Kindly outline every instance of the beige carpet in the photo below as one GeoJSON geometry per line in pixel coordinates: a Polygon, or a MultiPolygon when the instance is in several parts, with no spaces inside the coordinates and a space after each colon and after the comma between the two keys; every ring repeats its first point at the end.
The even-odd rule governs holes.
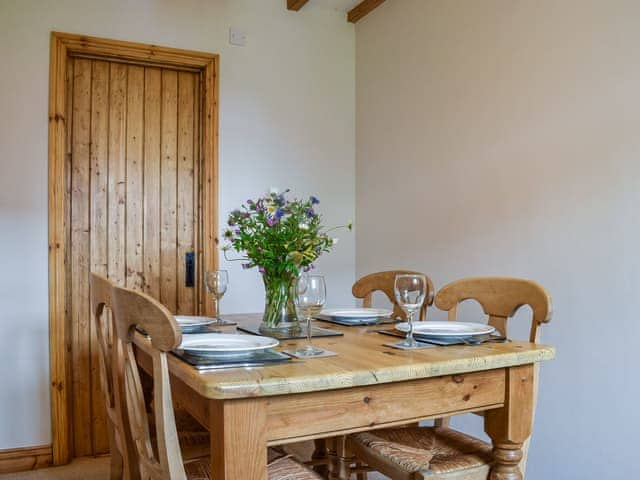
{"type": "Polygon", "coordinates": [[[13,474],[0,475],[0,480],[102,480],[109,480],[109,472],[110,458],[106,456],[94,458],[92,457],[86,457],[75,459],[68,465],[63,466],[13,474]]]}
{"type": "MultiPolygon", "coordinates": [[[[0,475],[0,480],[108,480],[109,476],[109,456],[95,458],[87,457],[75,459],[71,464],[65,466],[38,470],[13,474],[0,475]]],[[[384,480],[388,478],[374,473],[369,474],[369,480],[384,480]]]]}

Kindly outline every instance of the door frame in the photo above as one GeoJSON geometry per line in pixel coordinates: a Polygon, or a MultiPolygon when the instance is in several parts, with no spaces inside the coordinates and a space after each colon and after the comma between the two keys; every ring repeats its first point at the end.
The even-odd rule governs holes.
{"type": "Polygon", "coordinates": [[[70,342],[70,327],[66,320],[66,268],[65,261],[68,245],[66,230],[69,226],[65,217],[67,144],[66,118],[72,114],[67,112],[66,63],[70,54],[105,60],[187,70],[200,72],[202,93],[201,138],[201,164],[203,169],[200,188],[202,193],[201,238],[201,271],[214,270],[218,265],[217,237],[218,215],[217,209],[218,185],[218,119],[219,55],[66,33],[52,32],[50,47],[48,180],[49,318],[51,418],[53,465],[68,463],[72,457],[71,421],[70,342]]]}

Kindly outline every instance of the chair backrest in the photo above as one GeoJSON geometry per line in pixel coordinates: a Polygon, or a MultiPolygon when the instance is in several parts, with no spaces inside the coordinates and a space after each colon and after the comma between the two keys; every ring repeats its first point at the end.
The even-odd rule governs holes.
{"type": "Polygon", "coordinates": [[[135,447],[141,480],[187,480],[184,468],[177,434],[170,388],[167,353],[178,346],[182,339],[182,334],[173,316],[166,307],[147,295],[132,290],[114,286],[112,292],[113,305],[116,322],[116,335],[122,342],[124,354],[124,370],[125,404],[129,422],[130,432],[135,447]],[[152,446],[148,420],[140,378],[132,344],[136,327],[140,327],[150,335],[153,370],[155,427],[157,446],[157,456],[152,446]]]}
{"type": "Polygon", "coordinates": [[[396,301],[394,291],[395,276],[402,274],[417,274],[424,275],[427,281],[427,291],[424,305],[420,311],[420,320],[426,320],[426,315],[427,307],[432,305],[435,292],[433,284],[430,277],[420,272],[405,270],[392,270],[373,273],[365,276],[356,281],[352,288],[352,293],[356,298],[363,299],[363,307],[371,307],[373,291],[382,291],[393,305],[393,318],[399,318],[406,319],[406,315],[396,301]]]}
{"type": "Polygon", "coordinates": [[[135,452],[128,431],[128,426],[122,406],[124,395],[122,371],[123,352],[121,342],[116,338],[112,298],[112,290],[113,284],[106,278],[92,272],[90,279],[90,295],[91,310],[93,315],[98,349],[101,388],[107,415],[107,425],[112,459],[111,468],[118,470],[111,475],[124,475],[124,478],[137,478],[137,466],[135,460],[135,452]]]}
{"type": "Polygon", "coordinates": [[[520,307],[527,305],[531,307],[533,313],[531,323],[529,340],[537,343],[539,335],[539,326],[550,321],[552,312],[551,298],[545,289],[537,283],[530,280],[507,277],[475,277],[456,280],[442,287],[435,297],[435,304],[437,308],[448,311],[449,320],[457,320],[458,306],[461,302],[471,299],[476,300],[481,306],[484,312],[489,318],[489,324],[493,326],[504,335],[508,335],[507,326],[508,319],[513,316],[520,307]]]}
{"type": "MultiPolygon", "coordinates": [[[[489,318],[488,323],[494,327],[504,335],[508,337],[508,319],[513,316],[520,307],[527,305],[532,309],[532,315],[529,336],[529,341],[535,343],[539,342],[539,328],[543,323],[547,323],[551,320],[552,310],[552,303],[548,292],[539,284],[530,280],[507,277],[476,277],[457,280],[442,287],[435,297],[435,304],[437,308],[447,311],[449,320],[457,320],[458,307],[461,302],[471,299],[476,300],[481,306],[484,312],[489,318]]],[[[526,468],[530,439],[528,438],[522,448],[523,456],[520,462],[520,470],[524,476],[526,468]]],[[[534,415],[537,402],[539,378],[539,364],[535,364],[533,386],[534,394],[534,415]]]]}

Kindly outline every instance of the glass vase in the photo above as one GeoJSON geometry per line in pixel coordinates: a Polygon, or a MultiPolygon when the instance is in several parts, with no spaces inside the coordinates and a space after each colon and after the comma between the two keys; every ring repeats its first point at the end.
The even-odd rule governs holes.
{"type": "Polygon", "coordinates": [[[274,333],[295,333],[300,331],[300,324],[298,319],[294,301],[296,278],[289,274],[279,275],[266,272],[262,275],[265,288],[265,309],[262,322],[260,326],[260,331],[265,334],[274,333]]]}

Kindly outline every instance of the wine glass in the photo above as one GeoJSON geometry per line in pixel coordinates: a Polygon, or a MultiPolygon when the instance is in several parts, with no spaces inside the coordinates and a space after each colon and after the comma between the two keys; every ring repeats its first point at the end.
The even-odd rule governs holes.
{"type": "Polygon", "coordinates": [[[228,272],[225,270],[217,270],[215,271],[207,272],[205,275],[205,283],[208,293],[212,295],[213,299],[217,323],[225,323],[219,316],[219,306],[220,300],[224,295],[227,290],[229,281],[228,280],[228,272]]]}
{"type": "Polygon", "coordinates": [[[397,304],[406,312],[409,328],[405,339],[395,345],[406,348],[414,348],[421,345],[413,338],[413,320],[415,312],[421,308],[424,302],[426,293],[426,279],[424,275],[414,274],[403,274],[395,276],[394,289],[397,304]]]}
{"type": "Polygon", "coordinates": [[[324,277],[319,275],[303,275],[299,277],[296,286],[296,292],[295,303],[298,308],[306,318],[307,332],[307,345],[303,348],[296,350],[295,353],[300,356],[313,356],[321,354],[325,351],[316,347],[312,344],[312,334],[311,319],[321,311],[326,299],[326,289],[324,277]]]}

